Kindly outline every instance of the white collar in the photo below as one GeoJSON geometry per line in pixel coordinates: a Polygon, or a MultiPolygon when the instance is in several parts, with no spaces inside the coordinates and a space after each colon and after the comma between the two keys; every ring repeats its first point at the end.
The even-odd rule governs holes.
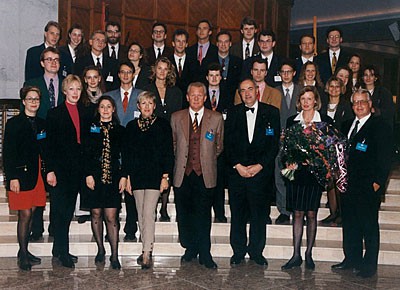
{"type": "MultiPolygon", "coordinates": [[[[305,126],[306,125],[303,117],[303,110],[295,117],[294,121],[299,121],[301,125],[305,126]]],[[[318,111],[315,110],[314,115],[311,121],[312,123],[317,122],[321,122],[321,117],[318,111]]]]}

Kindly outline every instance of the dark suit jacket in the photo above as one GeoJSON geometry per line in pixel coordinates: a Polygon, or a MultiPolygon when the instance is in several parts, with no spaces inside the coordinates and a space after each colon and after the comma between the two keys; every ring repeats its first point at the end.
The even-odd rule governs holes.
{"type": "MultiPolygon", "coordinates": [[[[327,51],[316,56],[314,59],[315,62],[318,66],[319,71],[321,78],[325,84],[332,75],[332,70],[329,55],[329,50],[327,51]]],[[[342,66],[346,66],[348,62],[350,55],[345,49],[341,48],[338,60],[337,59],[336,69],[342,66]]]]}
{"type": "MultiPolygon", "coordinates": [[[[241,40],[238,42],[233,44],[230,49],[230,53],[238,57],[242,60],[244,60],[243,57],[243,51],[242,40],[241,40]]],[[[251,51],[250,54],[250,56],[254,56],[258,54],[259,52],[259,47],[256,40],[255,40],[252,53],[251,51]]]]}
{"type": "Polygon", "coordinates": [[[249,144],[248,136],[247,121],[245,107],[243,103],[232,107],[228,112],[225,124],[225,141],[224,145],[226,157],[230,168],[231,174],[238,175],[232,167],[239,163],[245,166],[257,164],[261,164],[263,168],[260,173],[265,174],[266,178],[270,178],[273,176],[275,167],[274,163],[279,147],[280,125],[279,110],[272,106],[259,102],[254,131],[253,140],[249,144]],[[270,128],[274,130],[274,135],[266,135],[266,129],[270,128]]]}
{"type": "MultiPolygon", "coordinates": [[[[228,89],[225,84],[221,83],[219,89],[219,100],[217,104],[217,108],[216,111],[222,113],[227,113],[228,109],[232,107],[233,105],[233,101],[229,95],[229,93],[228,89]]],[[[209,89],[207,86],[207,98],[204,104],[205,108],[206,108],[211,110],[212,109],[209,91],[209,89]]]]}
{"type": "MultiPolygon", "coordinates": [[[[371,191],[374,182],[380,185],[379,194],[384,194],[385,185],[390,171],[392,158],[393,140],[392,132],[386,122],[380,117],[371,116],[358,132],[350,143],[348,151],[347,172],[348,170],[348,193],[353,194],[366,194],[371,191]],[[357,149],[357,143],[364,143],[367,147],[365,152],[357,149]]],[[[342,131],[347,137],[354,118],[343,123],[342,131]]]]}
{"type": "Polygon", "coordinates": [[[44,74],[44,70],[40,63],[40,56],[42,52],[45,48],[45,44],[43,42],[41,45],[35,46],[32,47],[27,50],[27,53],[25,63],[25,81],[42,76],[44,74]]]}
{"type": "MultiPolygon", "coordinates": [[[[354,115],[351,104],[344,96],[341,96],[333,119],[333,125],[339,130],[341,130],[342,123],[347,120],[352,119],[350,120],[354,120],[354,115]]],[[[327,104],[320,108],[320,110],[321,114],[326,115],[327,115],[328,104],[327,104]]]]}
{"type": "MultiPolygon", "coordinates": [[[[157,58],[155,53],[153,45],[152,46],[145,49],[147,57],[147,61],[150,66],[154,64],[157,58]]],[[[173,56],[174,51],[172,47],[165,46],[161,56],[169,58],[172,54],[173,56]]]]}
{"type": "Polygon", "coordinates": [[[172,87],[167,87],[166,90],[164,102],[164,105],[162,105],[161,98],[154,82],[145,88],[145,90],[155,93],[156,97],[156,105],[155,112],[156,116],[166,119],[168,121],[170,121],[172,113],[173,113],[182,109],[182,94],[180,89],[176,86],[172,87]]]}
{"type": "Polygon", "coordinates": [[[222,82],[226,84],[226,86],[228,89],[228,95],[231,99],[233,104],[235,93],[239,83],[242,69],[242,65],[243,63],[242,59],[232,54],[229,54],[229,60],[228,71],[226,79],[223,78],[222,82]]]}
{"type": "MultiPolygon", "coordinates": [[[[12,118],[6,123],[3,147],[3,161],[6,178],[6,186],[7,190],[10,190],[10,181],[13,179],[18,179],[20,184],[20,191],[32,190],[36,186],[39,172],[39,155],[44,160],[43,153],[46,139],[37,140],[37,136],[32,129],[31,123],[23,111],[19,115],[12,118]]],[[[45,120],[40,118],[36,118],[37,133],[45,132],[45,120]]]]}
{"type": "MultiPolygon", "coordinates": [[[[119,77],[118,76],[118,72],[119,68],[118,61],[109,57],[103,53],[103,62],[101,72],[102,77],[104,81],[106,87],[106,91],[116,90],[120,85],[119,77]],[[107,80],[107,79],[110,75],[114,80],[111,82],[107,80]]],[[[77,58],[73,68],[73,73],[82,77],[83,72],[86,67],[91,65],[95,65],[91,53],[87,54],[87,55],[77,58]]]]}
{"type": "Polygon", "coordinates": [[[282,98],[280,110],[280,115],[281,127],[282,129],[286,128],[286,123],[288,118],[291,116],[295,115],[297,112],[296,104],[297,98],[299,94],[302,87],[294,83],[294,87],[292,96],[289,108],[287,106],[285,97],[286,91],[283,87],[282,85],[278,86],[277,88],[280,92],[282,94],[282,98]]]}
{"type": "Polygon", "coordinates": [[[141,67],[141,69],[135,84],[135,88],[142,90],[150,84],[151,67],[144,63],[143,63],[141,67]]]}
{"type": "Polygon", "coordinates": [[[212,63],[219,63],[218,56],[218,50],[216,46],[210,43],[207,53],[203,58],[201,64],[198,60],[198,43],[197,43],[187,48],[187,58],[190,62],[190,74],[192,78],[191,81],[198,81],[202,82],[206,85],[206,77],[208,69],[208,65],[212,63]]]}
{"type": "MultiPolygon", "coordinates": [[[[29,80],[24,83],[24,86],[36,86],[40,89],[41,93],[41,101],[39,109],[37,113],[37,116],[43,119],[46,119],[49,109],[51,109],[50,100],[47,86],[43,75],[41,77],[34,79],[29,80]]],[[[58,92],[59,90],[58,95],[57,106],[63,103],[64,101],[64,95],[62,92],[62,83],[63,79],[59,76],[58,92]]]]}
{"type": "Polygon", "coordinates": [[[61,74],[65,77],[73,72],[73,68],[74,64],[72,56],[70,51],[68,45],[64,45],[66,46],[59,47],[61,61],[60,64],[60,68],[61,74]]]}
{"type": "Polygon", "coordinates": [[[179,77],[178,68],[178,63],[175,62],[174,54],[172,54],[169,58],[169,59],[175,67],[176,79],[176,83],[175,85],[181,89],[183,98],[182,101],[183,107],[187,109],[188,105],[186,98],[186,95],[188,86],[191,82],[190,65],[191,67],[190,61],[187,55],[186,56],[185,63],[182,63],[182,72],[181,77],[179,77]]]}
{"type": "MultiPolygon", "coordinates": [[[[267,75],[265,79],[265,80],[269,86],[276,87],[281,84],[281,81],[275,81],[275,76],[279,75],[278,71],[279,71],[281,64],[286,59],[274,53],[271,62],[270,66],[269,66],[267,75]]],[[[244,61],[242,70],[241,79],[249,78],[253,78],[251,76],[251,72],[252,66],[254,59],[259,58],[261,58],[261,54],[259,54],[256,56],[251,57],[244,61]]]]}
{"type": "Polygon", "coordinates": [[[373,93],[371,97],[372,103],[372,105],[375,111],[374,115],[380,116],[387,122],[392,129],[393,129],[394,124],[395,110],[395,105],[393,102],[392,94],[389,90],[384,87],[380,86],[376,86],[373,93]]]}
{"type": "MultiPolygon", "coordinates": [[[[120,63],[127,61],[128,61],[128,47],[120,43],[117,57],[117,61],[120,63]]],[[[108,43],[105,48],[103,50],[103,54],[104,54],[110,57],[110,53],[108,47],[108,43]]]]}

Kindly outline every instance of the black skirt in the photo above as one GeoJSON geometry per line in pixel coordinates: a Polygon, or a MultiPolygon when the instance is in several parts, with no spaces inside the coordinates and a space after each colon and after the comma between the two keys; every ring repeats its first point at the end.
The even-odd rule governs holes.
{"type": "Polygon", "coordinates": [[[114,183],[108,184],[103,184],[100,182],[95,182],[95,189],[93,190],[90,189],[85,185],[83,190],[81,194],[81,202],[80,209],[107,208],[121,208],[121,195],[118,189],[119,184],[119,180],[114,183]]]}

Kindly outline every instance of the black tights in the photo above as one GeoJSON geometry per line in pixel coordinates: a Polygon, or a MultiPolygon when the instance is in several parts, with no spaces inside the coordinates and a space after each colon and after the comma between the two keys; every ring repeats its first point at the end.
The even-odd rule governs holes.
{"type": "MultiPolygon", "coordinates": [[[[301,244],[303,233],[303,224],[305,212],[303,211],[294,211],[293,233],[294,251],[292,259],[298,259],[301,255],[301,244]]],[[[311,258],[312,254],[312,249],[315,241],[317,228],[317,211],[306,211],[307,225],[306,229],[307,239],[307,248],[305,254],[306,258],[311,258]]]]}
{"type": "Polygon", "coordinates": [[[117,221],[117,208],[97,208],[91,210],[91,225],[94,237],[96,241],[98,248],[98,254],[105,254],[105,250],[103,240],[103,217],[106,224],[107,234],[111,249],[111,260],[118,260],[118,237],[119,227],[117,221]]]}
{"type": "Polygon", "coordinates": [[[23,259],[28,259],[28,252],[29,254],[28,248],[29,234],[31,230],[32,221],[32,217],[36,207],[32,207],[34,208],[23,210],[19,210],[18,213],[17,235],[19,246],[19,256],[23,259]]]}

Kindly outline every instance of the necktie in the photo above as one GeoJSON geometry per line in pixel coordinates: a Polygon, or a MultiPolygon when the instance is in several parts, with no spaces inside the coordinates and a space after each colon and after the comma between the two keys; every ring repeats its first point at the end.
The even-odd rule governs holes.
{"type": "Polygon", "coordinates": [[[222,75],[223,79],[226,80],[227,71],[226,68],[225,63],[225,59],[224,57],[221,61],[222,75]]]}
{"type": "Polygon", "coordinates": [[[217,103],[216,94],[216,90],[212,90],[212,94],[211,103],[212,109],[214,112],[217,108],[217,103]]]}
{"type": "Polygon", "coordinates": [[[355,124],[355,126],[352,131],[350,135],[349,141],[351,142],[352,140],[355,136],[358,130],[359,120],[357,120],[355,124]]]}
{"type": "Polygon", "coordinates": [[[111,56],[111,58],[116,59],[116,55],[115,46],[111,46],[112,51],[111,56]]]}
{"type": "Polygon", "coordinates": [[[55,106],[55,90],[53,82],[53,79],[50,79],[50,83],[48,89],[49,96],[51,108],[54,108],[55,106]]]}
{"type": "Polygon", "coordinates": [[[198,60],[200,63],[201,66],[202,58],[202,50],[203,46],[201,45],[199,47],[198,60]]]}
{"type": "Polygon", "coordinates": [[[245,55],[245,59],[249,58],[250,56],[250,54],[249,43],[246,44],[245,55]]]}
{"type": "Polygon", "coordinates": [[[258,88],[257,91],[256,97],[258,101],[262,101],[261,100],[260,90],[258,88]]]}
{"type": "Polygon", "coordinates": [[[182,65],[181,61],[182,63],[182,58],[179,58],[178,67],[178,73],[180,78],[182,75],[182,65]]]}
{"type": "Polygon", "coordinates": [[[286,87],[285,101],[286,99],[287,108],[290,109],[291,98],[289,93],[289,89],[287,88],[286,87]]]}
{"type": "Polygon", "coordinates": [[[252,114],[253,113],[254,113],[255,108],[253,106],[252,108],[245,106],[245,110],[246,112],[250,110],[252,114]]]}
{"type": "Polygon", "coordinates": [[[128,92],[124,92],[123,105],[123,109],[124,113],[126,112],[128,105],[128,92]]]}
{"type": "Polygon", "coordinates": [[[332,62],[331,71],[332,69],[332,74],[336,73],[335,72],[336,67],[337,63],[336,52],[333,52],[332,62]]]}
{"type": "Polygon", "coordinates": [[[101,58],[97,57],[97,61],[96,65],[100,70],[101,68],[101,66],[100,59],[101,58]]]}
{"type": "Polygon", "coordinates": [[[157,57],[157,59],[160,58],[162,53],[161,52],[161,48],[157,48],[158,52],[157,57]]]}
{"type": "Polygon", "coordinates": [[[197,112],[193,115],[195,115],[195,117],[192,124],[193,130],[193,132],[197,133],[198,127],[198,120],[197,118],[198,114],[197,112]]]}

